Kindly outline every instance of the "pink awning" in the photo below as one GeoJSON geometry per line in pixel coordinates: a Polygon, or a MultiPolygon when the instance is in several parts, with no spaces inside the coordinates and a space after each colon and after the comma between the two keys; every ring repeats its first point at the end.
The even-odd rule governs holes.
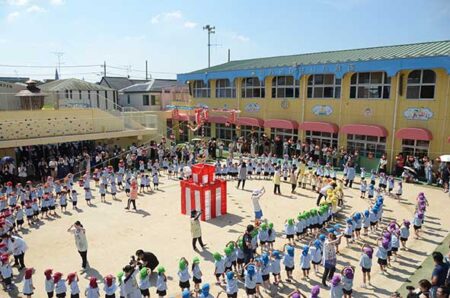
{"type": "Polygon", "coordinates": [[[217,123],[224,124],[228,122],[228,117],[224,116],[216,116],[210,115],[208,118],[208,122],[213,123],[217,123]]]}
{"type": "Polygon", "coordinates": [[[448,142],[449,144],[450,142],[450,135],[447,140],[448,142]]]}
{"type": "Polygon", "coordinates": [[[339,129],[337,125],[333,123],[325,122],[315,122],[309,121],[311,122],[304,122],[298,127],[302,130],[309,131],[314,131],[332,133],[337,133],[339,129]]]}
{"type": "Polygon", "coordinates": [[[381,137],[385,137],[388,135],[387,131],[384,127],[377,125],[354,124],[349,124],[342,127],[340,131],[341,133],[350,134],[366,135],[371,136],[381,137]]]}
{"type": "Polygon", "coordinates": [[[189,115],[188,115],[184,113],[180,113],[177,115],[175,115],[173,119],[175,120],[182,121],[189,121],[189,115]]]}
{"type": "Polygon", "coordinates": [[[432,140],[432,134],[428,129],[420,128],[402,128],[397,131],[395,135],[397,139],[405,139],[420,140],[424,140],[428,141],[432,140]]]}
{"type": "Polygon", "coordinates": [[[237,120],[237,124],[240,125],[253,126],[258,127],[262,127],[264,126],[264,122],[263,120],[259,118],[247,117],[239,117],[237,120]]]}
{"type": "Polygon", "coordinates": [[[292,120],[276,119],[269,119],[264,122],[264,125],[267,127],[273,128],[288,129],[296,129],[298,128],[298,124],[297,122],[292,120]]]}

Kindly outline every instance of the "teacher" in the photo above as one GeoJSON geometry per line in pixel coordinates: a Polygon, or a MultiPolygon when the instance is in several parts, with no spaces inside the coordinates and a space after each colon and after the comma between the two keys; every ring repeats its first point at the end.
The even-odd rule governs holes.
{"type": "Polygon", "coordinates": [[[86,231],[80,221],[76,221],[67,231],[73,234],[75,238],[75,242],[77,247],[77,249],[82,259],[82,265],[83,271],[86,270],[88,261],[87,260],[87,253],[88,245],[86,235],[86,231]]]}

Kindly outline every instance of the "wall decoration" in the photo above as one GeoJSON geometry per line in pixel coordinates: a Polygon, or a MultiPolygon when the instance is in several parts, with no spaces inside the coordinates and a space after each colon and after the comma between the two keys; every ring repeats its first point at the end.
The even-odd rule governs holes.
{"type": "Polygon", "coordinates": [[[332,114],[333,110],[331,106],[325,105],[317,105],[312,108],[312,110],[313,114],[319,116],[327,116],[331,114],[332,114]]]}
{"type": "Polygon", "coordinates": [[[427,121],[433,117],[433,112],[428,108],[419,108],[415,107],[417,108],[409,108],[405,110],[403,114],[406,119],[411,120],[416,120],[427,121]]]}
{"type": "Polygon", "coordinates": [[[363,110],[363,114],[365,117],[369,117],[373,116],[374,112],[372,108],[368,107],[363,110]]]}
{"type": "Polygon", "coordinates": [[[288,109],[289,107],[289,101],[286,99],[285,99],[281,101],[281,108],[284,109],[288,109]]]}
{"type": "Polygon", "coordinates": [[[244,110],[247,112],[253,112],[255,113],[260,111],[260,105],[256,103],[249,103],[245,105],[244,110]]]}

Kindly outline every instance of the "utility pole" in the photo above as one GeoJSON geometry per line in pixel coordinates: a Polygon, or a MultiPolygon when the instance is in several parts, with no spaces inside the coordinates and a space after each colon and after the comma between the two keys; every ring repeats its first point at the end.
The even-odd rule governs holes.
{"type": "Polygon", "coordinates": [[[231,60],[231,51],[232,50],[228,49],[228,60],[226,61],[230,62],[231,60]]]}
{"type": "Polygon", "coordinates": [[[58,71],[60,77],[61,75],[61,58],[63,57],[64,53],[65,52],[53,52],[53,55],[54,53],[57,57],[58,61],[58,71]]]}
{"type": "Polygon", "coordinates": [[[203,27],[203,30],[207,30],[208,34],[208,68],[210,68],[210,50],[211,46],[210,37],[211,34],[215,34],[215,27],[208,24],[203,27]]]}
{"type": "Polygon", "coordinates": [[[104,71],[103,72],[103,76],[106,77],[106,61],[104,61],[103,67],[104,71]]]}
{"type": "Polygon", "coordinates": [[[148,60],[146,60],[145,63],[145,79],[148,80],[148,60]]]}

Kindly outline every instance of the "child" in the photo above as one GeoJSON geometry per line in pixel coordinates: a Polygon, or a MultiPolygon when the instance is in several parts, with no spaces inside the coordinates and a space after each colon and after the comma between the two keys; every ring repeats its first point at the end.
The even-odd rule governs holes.
{"type": "Polygon", "coordinates": [[[364,199],[365,198],[365,194],[367,189],[367,183],[365,179],[363,177],[361,180],[360,189],[361,193],[360,198],[364,199]]]}
{"type": "Polygon", "coordinates": [[[226,274],[226,293],[228,298],[237,298],[238,288],[237,282],[235,278],[234,277],[234,272],[230,271],[229,270],[226,274]]]}
{"type": "Polygon", "coordinates": [[[85,199],[88,206],[91,206],[92,193],[90,189],[91,188],[85,188],[85,199]]]}
{"type": "Polygon", "coordinates": [[[374,184],[370,183],[372,184],[369,184],[368,189],[368,197],[370,200],[373,199],[375,190],[375,188],[374,184]]]}
{"type": "Polygon", "coordinates": [[[151,192],[152,190],[150,183],[150,180],[149,175],[145,175],[145,180],[144,185],[146,189],[147,192],[151,192]]]}
{"type": "Polygon", "coordinates": [[[413,224],[415,235],[414,239],[419,239],[420,237],[420,231],[422,227],[424,215],[424,213],[419,211],[416,211],[414,215],[413,224]]]}
{"type": "Polygon", "coordinates": [[[311,288],[311,293],[310,298],[319,298],[320,290],[320,286],[316,285],[311,288]]]}
{"type": "Polygon", "coordinates": [[[254,298],[256,293],[256,271],[254,263],[250,263],[246,265],[245,270],[245,275],[244,284],[247,296],[247,297],[252,298],[254,298]]]}
{"type": "Polygon", "coordinates": [[[320,240],[317,239],[313,241],[310,246],[309,252],[313,266],[315,274],[318,275],[319,271],[319,265],[321,264],[322,260],[322,244],[320,240]]]}
{"type": "Polygon", "coordinates": [[[34,291],[35,287],[33,285],[32,276],[34,272],[34,269],[32,268],[27,268],[25,271],[24,278],[23,289],[23,293],[27,298],[31,298],[34,293],[34,291]]]}
{"type": "Polygon", "coordinates": [[[56,272],[53,276],[53,280],[55,287],[55,293],[57,298],[64,297],[66,296],[66,293],[67,289],[65,284],[65,280],[61,277],[63,276],[62,273],[58,272],[56,272]]]}
{"type": "Polygon", "coordinates": [[[305,225],[304,217],[303,215],[299,213],[297,217],[297,220],[295,228],[296,235],[297,237],[297,241],[301,241],[305,230],[304,223],[305,225]]]}
{"type": "Polygon", "coordinates": [[[283,250],[284,251],[285,251],[283,263],[284,264],[287,276],[286,282],[291,282],[291,280],[294,268],[294,247],[287,244],[285,244],[283,250]]]}
{"type": "Polygon", "coordinates": [[[47,296],[49,297],[53,297],[54,293],[55,284],[52,278],[53,269],[48,269],[44,271],[45,279],[45,291],[47,292],[47,296]]]}
{"type": "Polygon", "coordinates": [[[272,253],[271,269],[273,277],[274,277],[274,285],[278,285],[281,280],[281,267],[280,265],[282,257],[279,250],[274,250],[272,253]]]}
{"type": "Polygon", "coordinates": [[[338,274],[334,274],[331,280],[330,295],[330,297],[336,298],[343,297],[343,290],[341,282],[341,276],[338,274]]]}
{"type": "Polygon", "coordinates": [[[12,279],[13,274],[12,269],[9,263],[9,255],[7,254],[2,254],[0,257],[1,266],[0,267],[0,274],[6,291],[9,292],[13,290],[12,279]]]}
{"type": "Polygon", "coordinates": [[[156,171],[153,175],[153,181],[154,189],[157,190],[158,190],[159,180],[158,174],[156,171]]]}
{"type": "Polygon", "coordinates": [[[261,247],[261,254],[267,249],[269,237],[268,231],[268,227],[267,223],[262,223],[258,232],[258,236],[261,247]]]}
{"type": "Polygon", "coordinates": [[[309,279],[309,275],[311,259],[311,255],[309,253],[309,247],[308,245],[304,245],[300,259],[300,266],[302,270],[303,274],[303,280],[308,279],[309,279]]]}
{"type": "Polygon", "coordinates": [[[366,244],[362,246],[362,252],[359,263],[361,267],[363,275],[363,281],[362,288],[366,288],[367,286],[367,281],[370,286],[371,280],[371,276],[370,276],[372,264],[373,249],[368,245],[366,244]]]}
{"type": "Polygon", "coordinates": [[[77,191],[74,189],[73,191],[72,189],[71,195],[72,209],[75,210],[77,209],[78,195],[77,191]]]}
{"type": "Polygon", "coordinates": [[[410,231],[409,230],[410,226],[410,222],[407,220],[403,220],[403,223],[401,227],[400,228],[400,239],[402,246],[402,250],[408,250],[407,246],[406,248],[406,243],[410,235],[410,231]]]}
{"type": "Polygon", "coordinates": [[[376,255],[378,259],[378,261],[377,261],[380,266],[380,269],[384,275],[386,272],[387,260],[388,254],[387,256],[387,251],[389,247],[389,240],[384,238],[380,238],[378,241],[378,249],[376,255]]]}
{"type": "Polygon", "coordinates": [[[295,229],[294,220],[292,219],[288,219],[285,223],[285,230],[286,238],[287,238],[290,245],[295,245],[294,239],[295,229]]]}
{"type": "Polygon", "coordinates": [[[178,273],[179,281],[179,285],[182,291],[185,289],[189,290],[190,288],[190,283],[189,281],[191,276],[190,275],[188,269],[188,263],[187,261],[184,257],[180,259],[179,264],[179,269],[178,273]]]}
{"type": "Polygon", "coordinates": [[[192,264],[192,268],[191,269],[193,278],[194,286],[194,290],[195,292],[199,292],[200,290],[200,285],[202,282],[202,271],[201,271],[199,266],[200,260],[198,257],[194,257],[192,264]]]}
{"type": "Polygon", "coordinates": [[[391,193],[394,188],[394,177],[391,175],[390,175],[387,180],[388,186],[388,194],[391,195],[391,193]]]}
{"type": "Polygon", "coordinates": [[[100,296],[100,295],[96,277],[90,277],[89,282],[89,286],[86,288],[85,292],[86,298],[99,298],[100,296]]]}
{"type": "Polygon", "coordinates": [[[59,202],[61,210],[61,212],[65,212],[67,207],[67,191],[63,189],[61,192],[61,194],[59,198],[60,201],[59,202]]]}
{"type": "Polygon", "coordinates": [[[352,296],[352,291],[354,275],[354,271],[353,267],[347,266],[342,271],[342,279],[343,289],[342,289],[344,296],[344,298],[351,298],[352,296]]]}
{"type": "Polygon", "coordinates": [[[276,238],[276,232],[275,232],[273,223],[269,223],[268,228],[269,226],[268,233],[269,236],[268,241],[268,246],[269,250],[273,250],[273,246],[276,238]]]}
{"type": "Polygon", "coordinates": [[[105,200],[106,194],[106,189],[105,184],[101,183],[100,182],[99,190],[101,198],[101,202],[106,202],[106,198],[105,200]]]}
{"type": "Polygon", "coordinates": [[[143,174],[141,174],[139,178],[140,178],[140,184],[139,193],[143,193],[144,191],[145,186],[146,182],[146,176],[143,174]]]}
{"type": "Polygon", "coordinates": [[[266,290],[266,293],[269,289],[270,287],[270,280],[271,266],[270,259],[268,253],[263,253],[261,257],[261,274],[262,276],[263,284],[266,290]]]}
{"type": "Polygon", "coordinates": [[[78,278],[76,274],[77,273],[69,273],[67,277],[67,281],[70,289],[71,298],[79,298],[80,291],[79,289],[78,282],[78,278]]]}
{"type": "Polygon", "coordinates": [[[226,246],[224,250],[225,255],[224,260],[224,268],[225,266],[224,272],[231,271],[232,269],[232,261],[233,249],[230,247],[226,246]]]}
{"type": "Polygon", "coordinates": [[[365,210],[364,213],[363,223],[364,231],[364,235],[366,236],[368,235],[368,231],[370,226],[370,212],[369,210],[365,210]]]}
{"type": "Polygon", "coordinates": [[[149,274],[149,270],[147,267],[143,267],[140,271],[139,287],[142,297],[146,298],[150,297],[150,291],[149,293],[150,283],[149,274]]]}
{"type": "Polygon", "coordinates": [[[346,246],[349,247],[349,243],[354,241],[353,240],[352,238],[353,236],[353,221],[351,218],[347,218],[346,222],[346,226],[344,230],[344,236],[346,240],[346,246]]]}
{"type": "Polygon", "coordinates": [[[124,279],[125,273],[124,271],[120,271],[117,275],[118,286],[119,290],[119,297],[125,297],[125,286],[124,279]]]}
{"type": "Polygon", "coordinates": [[[105,298],[111,298],[115,297],[115,293],[117,289],[117,285],[115,283],[115,278],[110,274],[104,278],[104,285],[103,289],[105,293],[105,298]]]}
{"type": "Polygon", "coordinates": [[[115,182],[113,180],[111,183],[111,195],[113,200],[117,200],[116,196],[117,192],[117,187],[115,182]]]}
{"type": "Polygon", "coordinates": [[[215,269],[214,273],[216,278],[216,284],[219,285],[221,284],[220,279],[221,276],[224,284],[225,282],[224,274],[225,272],[225,262],[224,258],[220,255],[221,254],[217,252],[213,254],[213,255],[215,262],[215,269]]]}
{"type": "Polygon", "coordinates": [[[362,218],[361,213],[358,212],[354,214],[352,218],[353,218],[354,230],[354,238],[358,240],[360,240],[360,234],[362,226],[363,219],[362,218]]]}
{"type": "MultiPolygon", "coordinates": [[[[20,206],[16,206],[16,219],[17,229],[22,229],[22,226],[24,222],[24,212],[22,207],[20,206]]],[[[31,208],[31,204],[28,204],[27,202],[27,208],[28,210],[28,205],[31,212],[31,217],[32,218],[28,219],[28,214],[27,217],[28,223],[31,227],[30,221],[31,221],[33,216],[33,212],[31,208]]]]}
{"type": "Polygon", "coordinates": [[[401,196],[403,191],[402,190],[402,181],[399,181],[398,184],[398,188],[396,194],[396,198],[399,199],[400,199],[401,196]]]}
{"type": "Polygon", "coordinates": [[[165,268],[161,266],[158,266],[157,270],[158,274],[156,284],[156,292],[159,298],[162,298],[167,295],[167,278],[165,275],[165,268]]]}

